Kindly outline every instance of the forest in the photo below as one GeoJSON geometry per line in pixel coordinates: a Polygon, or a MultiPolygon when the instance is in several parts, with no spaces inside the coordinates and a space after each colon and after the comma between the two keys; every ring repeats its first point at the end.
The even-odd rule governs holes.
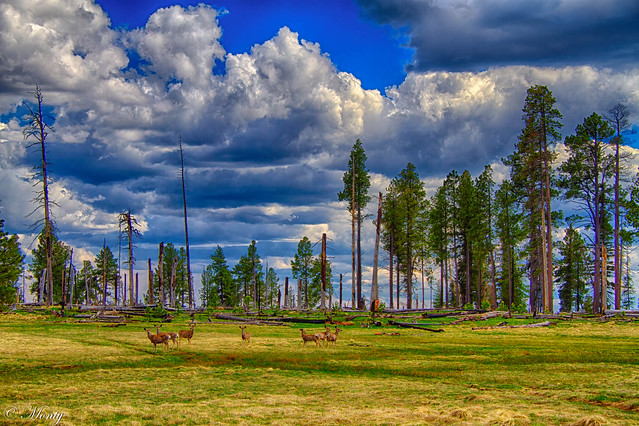
{"type": "Polygon", "coordinates": [[[41,155],[33,179],[39,190],[36,201],[40,235],[27,265],[17,236],[6,233],[0,220],[0,302],[6,305],[25,300],[21,285],[26,274],[30,277],[30,292],[39,304],[154,305],[173,307],[239,307],[247,310],[279,307],[305,309],[342,308],[346,302],[358,309],[467,308],[539,313],[582,311],[601,315],[607,309],[630,309],[636,305],[628,259],[639,228],[639,182],[624,143],[630,127],[628,107],[621,103],[587,117],[563,141],[560,135],[562,115],[548,86],[530,86],[522,110],[522,128],[512,153],[501,160],[510,174],[497,182],[489,165],[479,175],[451,170],[433,194],[428,195],[416,167],[410,162],[391,181],[384,193],[373,194],[364,143],[358,139],[352,148],[343,177],[343,189],[336,196],[348,212],[352,229],[352,253],[351,288],[343,289],[343,274],[332,270],[323,235],[320,254],[313,254],[320,242],[303,236],[290,259],[292,277],[281,277],[260,258],[255,240],[235,265],[229,265],[222,246],[215,247],[201,275],[200,294],[195,294],[189,256],[187,201],[184,189],[184,162],[181,169],[186,245],[180,248],[173,242],[158,244],[158,259],[148,259],[148,290],[141,295],[134,251],[141,234],[134,214],[129,210],[118,213],[119,247],[104,245],[93,261],[73,262],[73,249],[58,239],[51,215],[46,137],[49,131],[40,90],[37,86],[24,133],[25,141],[41,155]],[[370,294],[363,278],[361,236],[364,225],[377,228],[370,294]],[[363,212],[370,203],[376,203],[377,213],[372,219],[363,212]],[[388,282],[388,294],[379,294],[380,281],[388,282]],[[431,306],[426,306],[426,289],[432,289],[431,306]]]}

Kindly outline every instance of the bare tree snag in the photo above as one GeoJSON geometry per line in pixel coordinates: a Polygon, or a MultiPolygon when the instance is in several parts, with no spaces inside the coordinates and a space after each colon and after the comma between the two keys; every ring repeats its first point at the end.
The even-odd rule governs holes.
{"type": "Polygon", "coordinates": [[[149,297],[148,295],[149,304],[153,304],[154,302],[154,298],[153,277],[153,272],[151,262],[151,258],[149,258],[148,261],[148,291],[149,297]]]}
{"type": "Polygon", "coordinates": [[[163,268],[164,262],[164,245],[162,241],[159,246],[158,274],[159,296],[158,296],[161,308],[166,305],[165,297],[164,280],[163,268]]]}
{"type": "Polygon", "coordinates": [[[321,256],[321,298],[320,309],[326,309],[326,253],[326,233],[323,233],[322,237],[321,256]]]}
{"type": "Polygon", "coordinates": [[[29,110],[27,127],[24,129],[23,134],[25,141],[31,136],[37,140],[28,147],[39,145],[41,157],[41,162],[39,166],[40,171],[35,176],[41,179],[43,187],[42,192],[38,193],[35,200],[43,205],[44,213],[44,223],[46,254],[46,283],[47,305],[53,305],[53,285],[52,262],[52,236],[53,228],[50,215],[49,184],[49,178],[47,172],[46,145],[47,129],[54,130],[44,122],[45,116],[42,111],[43,96],[38,84],[33,92],[29,92],[35,97],[37,106],[34,110],[27,104],[29,110]]]}
{"type": "Polygon", "coordinates": [[[382,214],[382,194],[383,193],[379,192],[378,209],[377,213],[376,230],[376,235],[374,251],[373,268],[372,278],[371,295],[371,311],[375,310],[374,309],[375,303],[379,298],[378,289],[378,270],[379,248],[380,232],[381,228],[382,214]]]}
{"type": "Polygon", "coordinates": [[[185,176],[184,167],[183,152],[181,140],[180,136],[179,146],[180,150],[181,170],[181,180],[182,184],[183,204],[184,217],[185,237],[186,243],[187,271],[187,275],[189,298],[189,309],[193,309],[193,290],[192,277],[190,265],[190,255],[188,229],[188,223],[187,206],[185,188],[185,176]]]}

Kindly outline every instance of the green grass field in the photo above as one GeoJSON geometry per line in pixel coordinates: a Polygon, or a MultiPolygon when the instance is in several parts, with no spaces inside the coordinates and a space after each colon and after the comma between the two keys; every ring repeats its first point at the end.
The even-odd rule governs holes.
{"type": "MultiPolygon", "coordinates": [[[[0,421],[9,424],[240,424],[489,424],[501,425],[596,424],[639,424],[639,327],[638,323],[566,321],[550,327],[472,330],[479,325],[497,324],[501,319],[445,326],[443,333],[385,327],[344,326],[336,346],[316,349],[313,343],[303,347],[299,327],[318,332],[323,327],[294,324],[287,326],[247,326],[252,335],[250,345],[243,343],[238,325],[220,322],[198,324],[191,345],[183,343],[179,349],[155,352],[143,329],[152,324],[142,319],[117,328],[42,315],[12,313],[0,315],[0,405],[4,413],[0,421]]],[[[186,315],[162,326],[162,332],[188,328],[186,315]]]]}

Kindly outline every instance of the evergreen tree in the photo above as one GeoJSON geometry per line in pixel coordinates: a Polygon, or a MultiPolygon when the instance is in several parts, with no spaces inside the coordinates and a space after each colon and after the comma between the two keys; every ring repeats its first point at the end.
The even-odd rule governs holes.
{"type": "Polygon", "coordinates": [[[558,265],[556,281],[559,285],[560,310],[566,312],[570,312],[573,308],[579,312],[586,292],[585,278],[588,274],[586,259],[586,246],[585,242],[577,229],[573,228],[573,224],[571,222],[563,240],[558,244],[559,252],[561,256],[558,265]]]}
{"type": "Polygon", "coordinates": [[[505,180],[495,194],[496,220],[495,227],[501,250],[499,275],[499,300],[510,310],[518,306],[524,305],[525,294],[523,282],[523,270],[520,264],[522,254],[520,246],[525,237],[525,229],[523,223],[524,215],[519,211],[518,195],[511,181],[505,180]]]}
{"type": "Polygon", "coordinates": [[[523,206],[527,213],[528,244],[530,288],[529,295],[530,308],[533,312],[546,310],[551,311],[553,306],[552,297],[553,268],[552,247],[552,220],[551,201],[553,190],[551,186],[553,172],[551,166],[554,156],[549,145],[559,139],[559,133],[561,113],[554,106],[556,100],[546,86],[534,86],[528,89],[523,111],[524,126],[515,150],[503,163],[511,167],[511,178],[517,190],[524,198],[523,206]]]}
{"type": "Polygon", "coordinates": [[[10,235],[3,230],[4,226],[4,220],[0,219],[0,304],[10,304],[16,302],[16,292],[18,279],[22,273],[22,268],[25,256],[21,251],[17,234],[10,235]]]}
{"type": "Polygon", "coordinates": [[[574,135],[566,137],[565,144],[569,153],[569,157],[560,168],[562,175],[559,181],[559,185],[564,191],[565,198],[574,202],[579,210],[588,218],[587,222],[593,233],[594,251],[593,309],[597,313],[601,313],[607,308],[606,285],[607,278],[603,276],[606,266],[602,260],[602,255],[605,250],[603,234],[610,226],[606,218],[606,205],[611,198],[610,193],[613,187],[610,183],[614,176],[614,169],[615,161],[614,156],[605,152],[605,140],[613,135],[613,130],[599,114],[594,113],[577,126],[574,135]]]}
{"type": "Polygon", "coordinates": [[[111,294],[112,296],[110,289],[113,289],[118,275],[117,257],[115,258],[110,248],[105,244],[96,257],[94,262],[96,266],[94,270],[96,282],[99,289],[98,300],[95,302],[105,304],[111,294]]]}
{"type": "Polygon", "coordinates": [[[485,166],[484,171],[476,178],[475,183],[476,195],[478,207],[478,216],[473,231],[474,236],[476,240],[477,262],[479,267],[477,287],[478,291],[478,304],[481,309],[482,300],[489,301],[490,305],[493,309],[497,309],[496,294],[496,269],[494,237],[494,182],[492,176],[492,168],[489,166],[485,166]],[[483,282],[489,282],[490,284],[484,286],[483,282]]]}
{"type": "Polygon", "coordinates": [[[273,308],[277,305],[280,287],[279,284],[279,279],[276,272],[273,268],[269,267],[265,279],[265,288],[267,296],[266,299],[266,306],[273,308]]]}
{"type": "Polygon", "coordinates": [[[450,258],[448,264],[449,288],[446,296],[449,303],[459,308],[462,306],[461,282],[463,277],[459,273],[461,240],[460,229],[460,224],[459,189],[461,177],[456,170],[452,170],[447,176],[443,184],[444,192],[450,212],[450,218],[448,232],[449,236],[448,241],[450,245],[449,250],[450,258]]]}
{"type": "Polygon", "coordinates": [[[615,148],[615,178],[614,189],[615,193],[614,198],[615,207],[614,214],[614,271],[615,293],[615,309],[620,309],[621,305],[621,286],[622,276],[621,271],[620,214],[620,206],[621,200],[620,181],[621,163],[620,146],[623,142],[622,131],[626,129],[629,124],[628,120],[629,112],[628,108],[622,103],[618,103],[609,110],[606,118],[613,128],[615,132],[615,136],[612,140],[615,148]]]}
{"type": "Polygon", "coordinates": [[[234,267],[232,272],[236,285],[236,296],[244,309],[248,309],[250,304],[253,308],[257,307],[257,299],[259,295],[258,285],[261,281],[263,272],[260,258],[257,252],[256,243],[254,239],[249,246],[246,254],[242,256],[234,267]]]}
{"type": "Polygon", "coordinates": [[[204,269],[201,276],[201,281],[202,287],[200,291],[201,301],[203,307],[209,307],[216,306],[220,305],[220,299],[215,279],[215,274],[213,264],[208,264],[204,269]]]}
{"type": "Polygon", "coordinates": [[[231,272],[229,268],[222,248],[218,245],[214,253],[210,256],[212,263],[205,268],[206,276],[202,275],[202,289],[201,296],[202,303],[206,306],[213,306],[217,304],[228,307],[237,305],[239,301],[235,290],[231,272]]]}
{"type": "Polygon", "coordinates": [[[368,193],[370,186],[370,178],[369,171],[366,166],[366,155],[361,141],[357,139],[351,151],[347,169],[343,177],[344,188],[338,195],[338,201],[348,201],[348,210],[351,214],[353,222],[353,280],[356,285],[356,290],[357,304],[359,309],[364,309],[362,297],[361,245],[361,227],[363,219],[362,211],[370,200],[368,193]],[[357,236],[355,236],[355,226],[357,230],[357,236]]]}
{"type": "Polygon", "coordinates": [[[463,291],[462,305],[472,303],[471,295],[473,258],[474,254],[474,230],[475,222],[478,218],[478,205],[473,184],[470,173],[466,170],[462,175],[458,186],[459,229],[461,240],[461,257],[459,276],[465,277],[463,281],[460,281],[463,291]]]}
{"type": "Polygon", "coordinates": [[[440,284],[434,304],[435,307],[443,307],[447,306],[448,299],[447,295],[448,291],[448,264],[450,256],[449,249],[449,244],[450,214],[451,208],[449,204],[449,200],[445,192],[448,187],[441,185],[431,200],[431,208],[429,212],[429,217],[428,244],[431,251],[434,255],[436,261],[440,269],[440,284]]]}
{"type": "Polygon", "coordinates": [[[310,294],[309,283],[311,279],[312,273],[313,259],[312,246],[309,238],[305,236],[299,241],[296,253],[291,261],[291,267],[293,278],[302,280],[302,295],[305,308],[313,307],[313,295],[310,294]]]}
{"type": "Polygon", "coordinates": [[[46,230],[43,229],[38,238],[38,246],[32,253],[32,260],[30,264],[29,269],[35,280],[30,287],[30,291],[35,294],[38,294],[39,277],[43,276],[43,271],[47,269],[47,245],[50,245],[50,263],[52,271],[52,290],[53,294],[49,297],[49,286],[44,284],[42,289],[48,304],[57,304],[61,302],[62,286],[62,275],[65,269],[65,264],[69,257],[70,253],[70,248],[66,245],[58,240],[56,234],[52,232],[47,243],[46,230]]]}
{"type": "Polygon", "coordinates": [[[405,278],[406,288],[407,308],[412,309],[414,267],[416,259],[415,252],[415,247],[419,238],[417,230],[417,221],[421,213],[421,209],[424,205],[425,194],[425,190],[414,165],[409,162],[406,166],[392,182],[395,187],[398,195],[398,209],[401,224],[400,231],[401,239],[398,237],[398,245],[405,256],[403,265],[406,272],[405,278]]]}

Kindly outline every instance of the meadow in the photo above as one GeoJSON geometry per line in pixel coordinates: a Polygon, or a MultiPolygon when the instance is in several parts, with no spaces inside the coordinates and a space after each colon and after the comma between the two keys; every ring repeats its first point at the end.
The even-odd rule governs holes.
{"type": "MultiPolygon", "coordinates": [[[[0,316],[0,407],[4,410],[0,423],[15,424],[361,424],[557,425],[639,424],[639,325],[628,321],[560,321],[547,328],[473,328],[501,324],[503,318],[441,326],[443,333],[389,326],[362,328],[359,322],[342,327],[336,346],[316,348],[312,342],[304,347],[299,328],[320,332],[323,326],[292,323],[282,326],[249,325],[247,329],[252,335],[250,345],[243,342],[238,324],[198,317],[193,339],[165,352],[160,347],[155,351],[142,327],[152,327],[153,322],[143,316],[119,327],[36,313],[6,313],[0,316]]],[[[186,330],[189,317],[182,315],[163,325],[162,331],[186,330]]],[[[508,320],[509,325],[532,321],[508,320]]]]}

